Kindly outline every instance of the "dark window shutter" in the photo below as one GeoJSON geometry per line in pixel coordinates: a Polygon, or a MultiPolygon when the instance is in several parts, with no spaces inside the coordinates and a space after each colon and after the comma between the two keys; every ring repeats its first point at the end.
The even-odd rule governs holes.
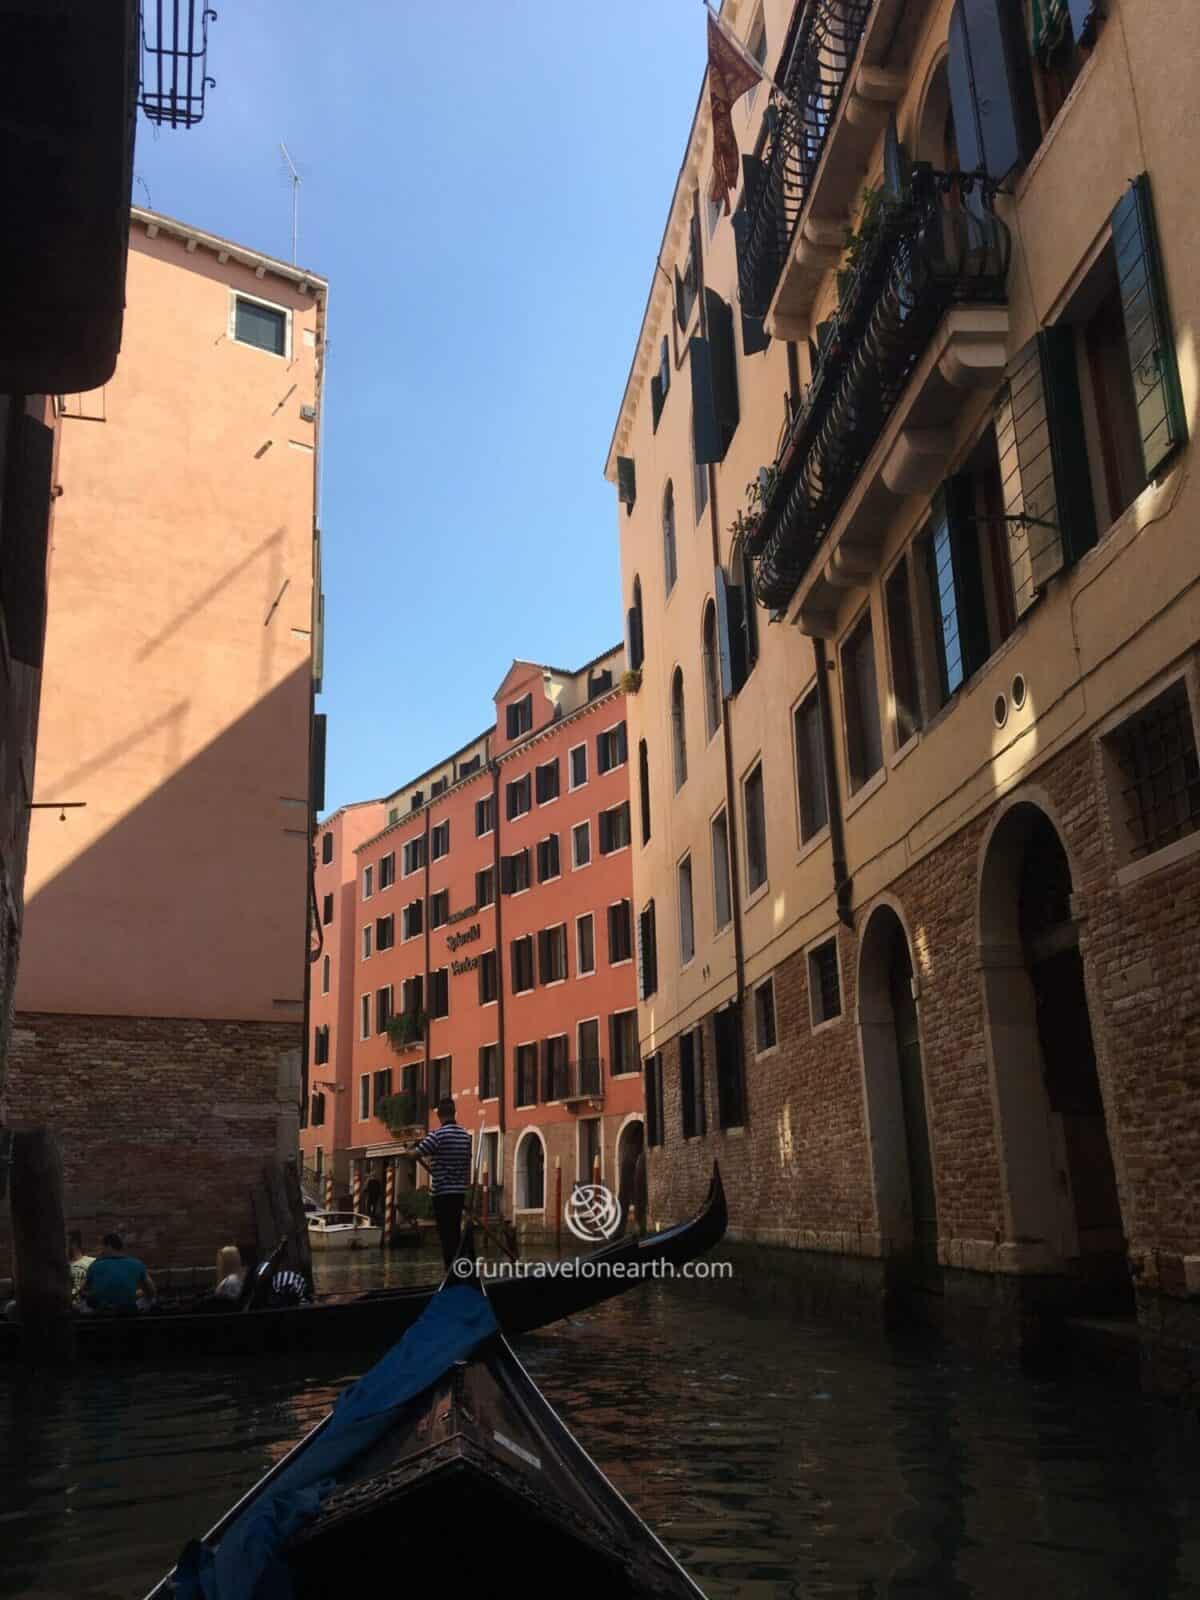
{"type": "Polygon", "coordinates": [[[630,606],[627,614],[630,668],[635,671],[641,668],[644,657],[643,626],[642,611],[640,605],[630,606]]]}
{"type": "Polygon", "coordinates": [[[727,698],[736,693],[745,679],[744,650],[739,652],[735,642],[735,634],[740,633],[740,613],[736,621],[731,613],[734,592],[728,586],[723,569],[719,566],[715,568],[714,583],[717,637],[722,697],[727,698]]]}
{"type": "Polygon", "coordinates": [[[550,942],[548,930],[539,930],[537,935],[538,957],[540,976],[540,981],[544,984],[548,982],[550,977],[550,942]]]}
{"type": "Polygon", "coordinates": [[[1104,12],[1101,0],[1068,0],[1068,9],[1072,27],[1077,43],[1091,47],[1104,12]]]}
{"type": "Polygon", "coordinates": [[[674,269],[674,289],[676,321],[681,331],[686,331],[686,319],[684,310],[685,294],[684,286],[677,265],[674,269]]]}
{"type": "Polygon", "coordinates": [[[980,553],[979,529],[974,517],[973,481],[967,474],[959,474],[944,483],[933,501],[932,516],[935,533],[948,536],[954,595],[954,605],[963,679],[969,678],[987,658],[989,653],[987,619],[980,553]]]}
{"type": "Polygon", "coordinates": [[[656,431],[661,416],[663,405],[663,394],[659,374],[654,374],[651,378],[650,388],[651,398],[652,430],[656,431]]]}
{"type": "Polygon", "coordinates": [[[999,181],[1032,157],[1040,140],[1028,45],[1020,8],[1007,0],[957,0],[950,20],[948,72],[951,101],[961,168],[965,171],[982,170],[999,181]]]}
{"type": "Polygon", "coordinates": [[[632,511],[636,497],[636,483],[635,464],[632,458],[618,456],[617,461],[618,495],[619,501],[632,511]]]}
{"type": "Polygon", "coordinates": [[[735,339],[731,306],[721,296],[706,287],[705,294],[706,317],[712,364],[714,404],[722,442],[722,458],[727,451],[740,420],[735,339]]]}
{"type": "Polygon", "coordinates": [[[506,856],[501,858],[500,869],[500,884],[502,893],[510,895],[513,891],[513,863],[511,857],[506,856]]]}
{"type": "MultiPolygon", "coordinates": [[[[0,562],[0,590],[11,655],[33,669],[42,667],[46,616],[48,537],[54,439],[53,430],[29,415],[21,414],[10,427],[9,437],[11,454],[8,473],[8,491],[3,509],[4,536],[0,562]]],[[[323,791],[318,809],[324,806],[323,791]]]]}
{"type": "Polygon", "coordinates": [[[559,836],[556,832],[548,839],[548,853],[550,866],[549,877],[555,877],[560,875],[559,836]]]}
{"type": "Polygon", "coordinates": [[[310,777],[310,807],[314,814],[325,808],[326,750],[327,718],[326,713],[315,713],[312,722],[312,747],[310,777]]]}
{"type": "Polygon", "coordinates": [[[743,353],[748,358],[766,349],[771,341],[765,327],[763,315],[748,314],[744,307],[755,304],[754,275],[746,255],[749,244],[751,228],[748,206],[752,203],[750,197],[756,190],[763,163],[759,159],[749,154],[742,157],[744,178],[742,203],[732,217],[738,277],[738,293],[742,308],[740,314],[743,353]]]}
{"type": "Polygon", "coordinates": [[[618,726],[616,730],[617,764],[624,764],[628,759],[627,724],[623,721],[618,726]]]}
{"type": "Polygon", "coordinates": [[[1135,180],[1112,212],[1112,231],[1131,372],[1137,404],[1143,460],[1148,481],[1159,475],[1166,462],[1186,440],[1186,425],[1148,177],[1144,172],[1135,180]]]}
{"type": "Polygon", "coordinates": [[[698,337],[689,340],[694,458],[701,465],[719,462],[723,455],[720,432],[714,400],[711,353],[708,341],[698,337]]]}

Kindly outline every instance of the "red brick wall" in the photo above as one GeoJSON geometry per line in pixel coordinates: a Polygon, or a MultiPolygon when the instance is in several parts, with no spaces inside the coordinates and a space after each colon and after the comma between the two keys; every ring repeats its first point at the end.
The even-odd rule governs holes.
{"type": "MultiPolygon", "coordinates": [[[[106,1230],[122,1231],[130,1248],[152,1265],[204,1264],[227,1242],[252,1243],[255,1237],[250,1193],[263,1162],[275,1156],[281,1055],[300,1046],[299,1025],[18,1013],[13,1034],[9,1117],[14,1126],[47,1124],[59,1135],[64,1153],[67,1226],[81,1228],[91,1248],[106,1230]]],[[[9,1270],[11,1258],[6,1216],[0,1215],[0,1277],[9,1270]]]]}

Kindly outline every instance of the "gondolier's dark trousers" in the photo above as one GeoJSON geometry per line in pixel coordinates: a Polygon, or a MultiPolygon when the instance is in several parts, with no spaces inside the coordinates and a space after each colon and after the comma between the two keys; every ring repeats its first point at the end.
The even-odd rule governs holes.
{"type": "Polygon", "coordinates": [[[432,1199],[434,1215],[437,1224],[445,1266],[449,1268],[458,1250],[465,1196],[462,1191],[434,1195],[432,1199]]]}

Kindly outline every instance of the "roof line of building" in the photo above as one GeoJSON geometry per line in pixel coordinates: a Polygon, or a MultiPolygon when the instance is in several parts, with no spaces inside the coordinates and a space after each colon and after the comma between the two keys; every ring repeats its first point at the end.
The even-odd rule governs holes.
{"type": "Polygon", "coordinates": [[[345,812],[367,806],[384,803],[386,796],[382,796],[375,799],[368,799],[355,802],[345,802],[327,815],[321,822],[316,825],[318,832],[330,825],[345,812]]]}
{"type": "Polygon", "coordinates": [[[327,290],[329,282],[320,274],[304,269],[159,212],[134,205],[130,208],[133,220],[183,239],[187,244],[202,245],[218,255],[262,271],[267,271],[296,283],[299,287],[327,290]]]}
{"type": "MultiPolygon", "coordinates": [[[[664,257],[686,234],[690,219],[685,212],[691,190],[698,176],[701,145],[709,130],[712,112],[705,91],[707,65],[702,77],[695,110],[657,254],[645,307],[627,377],[605,460],[604,477],[613,482],[616,474],[615,461],[628,439],[641,390],[649,374],[657,368],[657,360],[647,341],[649,331],[661,318],[663,301],[673,296],[672,286],[665,277],[664,257]]],[[[722,0],[719,10],[721,20],[735,25],[744,0],[722,0]]]]}

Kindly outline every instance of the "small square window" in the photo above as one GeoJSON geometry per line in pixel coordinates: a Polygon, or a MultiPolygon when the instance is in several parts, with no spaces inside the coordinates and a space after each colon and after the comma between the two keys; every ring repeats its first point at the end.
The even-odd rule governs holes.
{"type": "Polygon", "coordinates": [[[287,354],[287,312],[238,296],[235,298],[234,321],[234,340],[280,356],[287,354]]]}
{"type": "Polygon", "coordinates": [[[808,974],[812,1025],[816,1027],[839,1017],[842,1011],[838,959],[836,939],[829,939],[811,950],[808,955],[808,974]]]}
{"type": "Polygon", "coordinates": [[[768,979],[755,990],[755,1046],[757,1055],[761,1055],[774,1048],[777,1043],[774,985],[773,977],[768,979]]]}
{"type": "Polygon", "coordinates": [[[328,832],[323,835],[322,844],[322,864],[329,864],[333,861],[334,849],[334,840],[331,832],[328,832]]]}

